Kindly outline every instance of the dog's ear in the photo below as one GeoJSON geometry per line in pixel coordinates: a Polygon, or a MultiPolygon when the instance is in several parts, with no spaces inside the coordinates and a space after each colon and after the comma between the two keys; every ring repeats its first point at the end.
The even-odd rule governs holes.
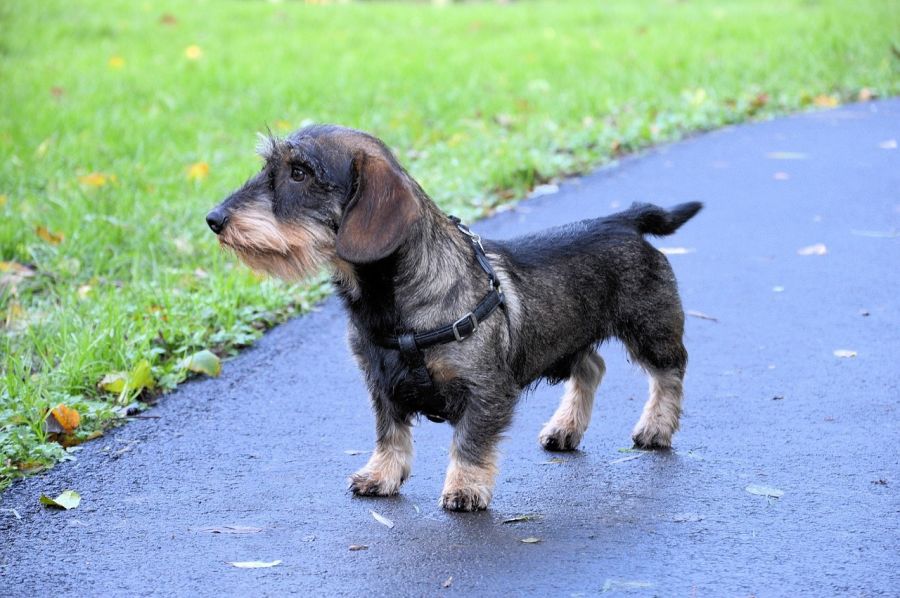
{"type": "Polygon", "coordinates": [[[337,233],[336,250],[339,257],[352,263],[361,264],[373,262],[392,254],[406,238],[410,227],[420,215],[419,204],[404,173],[386,159],[365,154],[361,152],[353,158],[354,186],[355,192],[347,204],[337,233]]]}

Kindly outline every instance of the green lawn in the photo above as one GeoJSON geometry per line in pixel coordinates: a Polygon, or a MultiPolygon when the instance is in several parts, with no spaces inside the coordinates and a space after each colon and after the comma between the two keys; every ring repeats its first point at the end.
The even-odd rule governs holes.
{"type": "Polygon", "coordinates": [[[181,359],[204,348],[225,356],[252,342],[266,328],[308,308],[328,290],[322,282],[299,286],[261,280],[219,250],[203,219],[206,210],[257,169],[255,133],[268,127],[279,134],[311,121],[328,121],[365,129],[385,139],[439,204],[471,220],[552,177],[582,171],[624,152],[723,124],[864,97],[899,93],[900,2],[888,0],[782,0],[751,2],[635,0],[492,3],[441,7],[408,3],[356,3],[325,6],[257,1],[179,2],[12,0],[0,5],[0,427],[0,489],[22,472],[34,471],[67,455],[44,428],[48,410],[62,403],[79,411],[82,421],[67,444],[96,434],[122,415],[117,409],[137,398],[151,399],[186,378],[181,359]],[[97,387],[105,374],[131,371],[132,386],[112,393],[97,387]]]}

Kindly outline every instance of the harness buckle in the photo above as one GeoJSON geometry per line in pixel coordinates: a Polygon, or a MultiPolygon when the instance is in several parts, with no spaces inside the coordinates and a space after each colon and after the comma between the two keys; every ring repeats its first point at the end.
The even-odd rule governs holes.
{"type": "Polygon", "coordinates": [[[485,251],[482,244],[481,237],[477,233],[473,233],[466,225],[461,222],[457,223],[457,227],[464,235],[468,236],[477,247],[483,252],[485,251]]]}
{"type": "Polygon", "coordinates": [[[478,329],[478,320],[471,311],[452,324],[452,331],[457,342],[460,342],[471,336],[478,329]],[[473,327],[472,331],[467,336],[462,336],[457,327],[467,320],[471,320],[473,327]]]}

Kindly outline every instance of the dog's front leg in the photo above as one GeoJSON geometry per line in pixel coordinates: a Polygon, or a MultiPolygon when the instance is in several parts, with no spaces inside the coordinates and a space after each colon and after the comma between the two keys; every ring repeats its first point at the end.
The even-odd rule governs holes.
{"type": "Polygon", "coordinates": [[[411,428],[408,416],[403,416],[396,412],[388,401],[372,397],[376,416],[376,445],[372,455],[366,465],[349,478],[349,488],[354,494],[366,496],[388,496],[397,494],[402,483],[409,477],[413,453],[411,428]]]}
{"type": "Polygon", "coordinates": [[[497,471],[497,444],[501,433],[510,419],[511,408],[503,408],[510,413],[501,414],[470,405],[456,426],[450,452],[450,461],[440,502],[443,508],[454,511],[473,511],[486,509],[491,501],[497,471]]]}

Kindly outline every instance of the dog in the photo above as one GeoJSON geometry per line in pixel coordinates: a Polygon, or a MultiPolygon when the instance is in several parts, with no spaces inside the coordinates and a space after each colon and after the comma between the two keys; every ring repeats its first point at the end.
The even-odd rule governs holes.
{"type": "Polygon", "coordinates": [[[480,238],[462,223],[442,212],[379,139],[360,131],[332,125],[312,125],[283,138],[262,135],[257,149],[264,161],[262,170],[206,215],[206,221],[222,245],[255,270],[289,280],[303,279],[327,268],[349,316],[349,345],[365,376],[376,420],[376,444],[368,463],[349,478],[349,489],[358,496],[393,496],[410,474],[413,451],[411,425],[419,414],[455,427],[440,505],[451,511],[485,510],[491,501],[497,470],[497,441],[510,423],[518,397],[540,380],[566,383],[561,403],[538,437],[547,451],[576,450],[590,421],[594,396],[606,369],[596,347],[611,337],[619,338],[650,377],[650,394],[631,436],[637,448],[666,449],[679,426],[687,353],[683,344],[684,315],[670,263],[643,235],[670,235],[702,208],[700,203],[684,203],[669,210],[643,203],[609,217],[582,221],[512,240],[492,241],[480,238]]]}

